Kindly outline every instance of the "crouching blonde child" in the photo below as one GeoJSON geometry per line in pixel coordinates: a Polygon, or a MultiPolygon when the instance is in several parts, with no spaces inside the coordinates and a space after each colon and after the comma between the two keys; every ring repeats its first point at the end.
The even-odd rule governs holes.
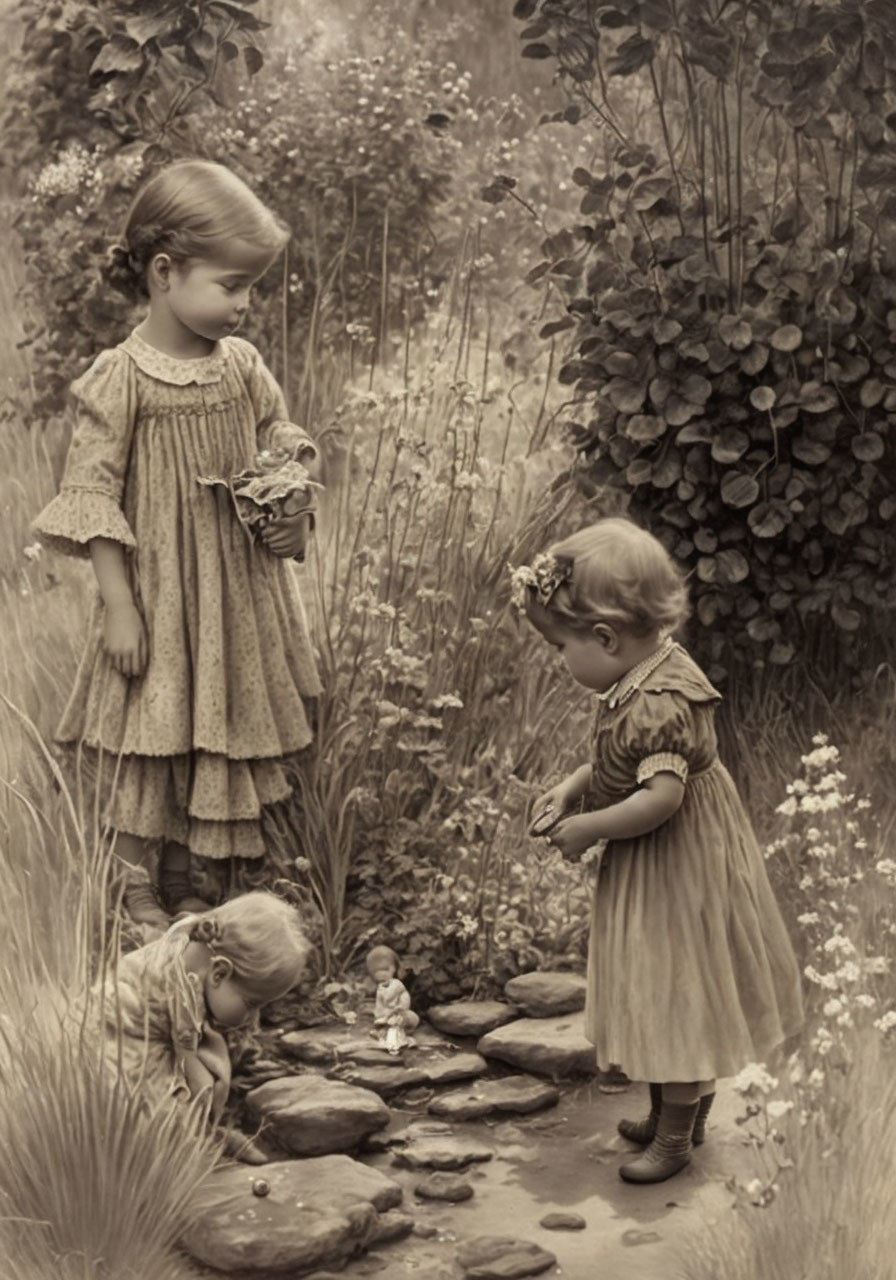
{"type": "MultiPolygon", "coordinates": [[[[195,1100],[213,1126],[219,1123],[230,1087],[231,1064],[224,1032],[247,1023],[260,1008],[287,993],[302,977],[310,949],[296,910],[272,894],[254,891],[231,900],[205,914],[186,918],[171,927],[162,937],[120,958],[115,974],[107,978],[103,991],[107,1062],[153,1104],[195,1100]]],[[[239,1151],[231,1141],[232,1152],[255,1164],[265,1159],[254,1145],[243,1140],[239,1151]]]]}
{"type": "Polygon", "coordinates": [[[687,615],[686,589],[676,566],[656,538],[624,519],[607,518],[562,541],[515,574],[517,602],[578,683],[597,695],[590,757],[535,802],[532,828],[573,861],[592,849],[599,860],[589,945],[586,1032],[595,1044],[598,1068],[619,1064],[631,1079],[650,1082],[651,1109],[646,1119],[621,1122],[619,1132],[645,1150],[619,1170],[624,1180],[640,1183],[661,1182],[687,1165],[692,1145],[701,1143],[717,1077],[732,1076],[798,1031],[802,1018],[798,965],[766,874],[764,861],[730,775],[718,758],[713,714],[721,696],[672,635],[687,615]],[[576,812],[587,791],[591,812],[576,812]]]}

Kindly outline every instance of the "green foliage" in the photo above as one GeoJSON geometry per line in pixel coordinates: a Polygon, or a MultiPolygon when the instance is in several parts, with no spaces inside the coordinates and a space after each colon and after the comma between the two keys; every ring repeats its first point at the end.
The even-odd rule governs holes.
{"type": "MultiPolygon", "coordinates": [[[[286,297],[281,301],[277,271],[261,287],[270,304],[255,308],[250,334],[272,333],[284,318],[290,333],[303,333],[310,360],[324,347],[352,345],[364,363],[381,358],[386,331],[408,315],[420,316],[434,287],[446,274],[457,239],[447,244],[434,233],[434,218],[449,192],[460,144],[452,125],[468,105],[468,78],[451,62],[440,62],[438,48],[421,51],[405,34],[394,30],[380,33],[375,42],[380,51],[366,56],[335,55],[306,33],[275,55],[267,72],[240,94],[232,109],[211,119],[204,141],[205,153],[246,173],[253,188],[291,226],[286,297]]],[[[368,36],[375,36],[384,16],[372,11],[368,36]]],[[[305,402],[312,371],[305,369],[300,377],[305,402]]]]}
{"type": "Polygon", "coordinates": [[[26,341],[35,356],[29,411],[44,415],[62,406],[68,385],[98,348],[119,341],[130,314],[130,304],[106,285],[102,268],[136,185],[157,165],[183,152],[201,152],[201,114],[217,105],[230,74],[225,68],[239,56],[251,74],[263,64],[256,40],[264,25],[252,10],[255,0],[208,4],[200,0],[153,0],[152,4],[121,0],[99,6],[79,0],[45,4],[38,0],[21,0],[17,12],[23,31],[23,50],[9,77],[3,127],[18,166],[16,180],[22,200],[14,220],[26,267],[24,294],[26,341]]]}
{"type": "Polygon", "coordinates": [[[558,374],[575,399],[574,437],[586,463],[581,476],[590,489],[617,489],[634,516],[651,527],[692,575],[701,648],[719,679],[734,656],[788,664],[808,633],[826,630],[841,637],[841,657],[860,652],[850,638],[878,605],[893,605],[896,389],[896,257],[893,253],[896,20],[891,5],[818,3],[795,15],[791,4],[726,4],[723,23],[709,0],[624,0],[597,10],[582,0],[518,0],[525,56],[554,59],[581,115],[602,130],[604,155],[571,175],[581,191],[580,221],[543,241],[543,259],[529,275],[565,299],[565,315],[542,328],[545,337],[568,330],[577,347],[558,374]]]}

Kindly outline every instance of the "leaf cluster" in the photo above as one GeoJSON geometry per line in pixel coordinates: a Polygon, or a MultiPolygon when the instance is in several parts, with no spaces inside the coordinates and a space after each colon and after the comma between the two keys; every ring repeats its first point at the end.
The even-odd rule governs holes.
{"type": "Polygon", "coordinates": [[[816,4],[795,20],[789,5],[733,3],[722,26],[707,0],[652,0],[595,7],[575,0],[519,0],[525,55],[553,57],[585,114],[603,130],[603,161],[571,174],[581,191],[580,222],[547,238],[529,280],[565,300],[564,314],[542,328],[544,338],[567,332],[576,345],[558,374],[575,399],[573,431],[590,488],[619,490],[634,516],[651,526],[692,575],[702,647],[720,677],[732,654],[787,664],[812,627],[848,635],[893,595],[896,425],[896,258],[893,254],[892,147],[896,140],[894,22],[889,6],[816,4]]]}

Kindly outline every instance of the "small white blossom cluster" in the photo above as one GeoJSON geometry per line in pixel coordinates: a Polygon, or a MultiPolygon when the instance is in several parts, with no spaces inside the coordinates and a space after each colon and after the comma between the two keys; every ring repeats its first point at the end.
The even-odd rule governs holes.
{"type": "Polygon", "coordinates": [[[62,196],[81,194],[97,188],[102,184],[102,177],[97,165],[97,157],[79,142],[71,144],[39,172],[31,186],[32,197],[37,202],[47,202],[62,196]]]}

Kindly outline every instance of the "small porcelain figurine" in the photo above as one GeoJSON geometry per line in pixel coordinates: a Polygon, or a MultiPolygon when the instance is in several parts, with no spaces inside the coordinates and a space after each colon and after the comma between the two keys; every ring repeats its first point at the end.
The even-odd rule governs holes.
{"type": "Polygon", "coordinates": [[[371,949],[366,958],[367,971],[377,984],[374,1011],[374,1034],[390,1053],[397,1054],[402,1047],[414,1045],[414,1040],[406,1034],[419,1025],[419,1016],[411,1010],[409,993],[398,977],[399,961],[397,955],[389,947],[380,945],[371,949]]]}

